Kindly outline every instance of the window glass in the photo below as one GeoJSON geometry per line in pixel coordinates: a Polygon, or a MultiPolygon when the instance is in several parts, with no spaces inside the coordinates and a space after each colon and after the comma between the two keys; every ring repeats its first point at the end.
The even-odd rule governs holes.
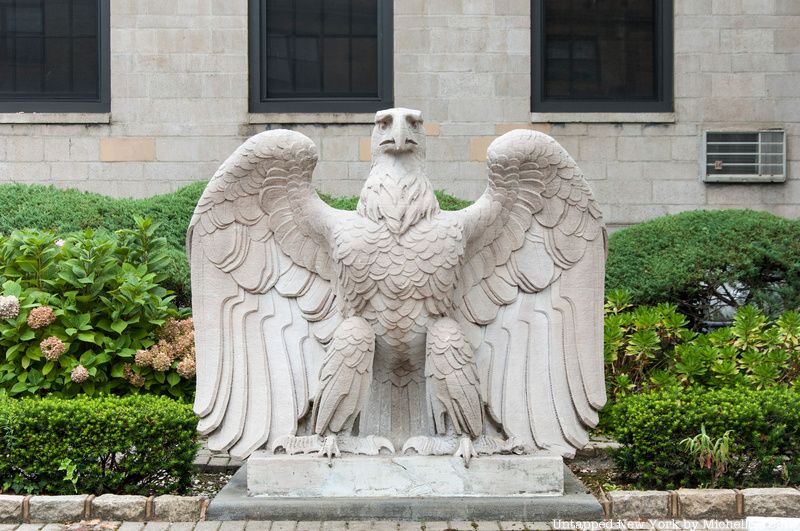
{"type": "Polygon", "coordinates": [[[91,101],[100,99],[101,86],[99,73],[100,53],[99,0],[0,0],[0,100],[91,101]]]}
{"type": "Polygon", "coordinates": [[[391,0],[251,0],[259,20],[257,27],[260,33],[257,48],[251,48],[251,76],[258,76],[259,84],[255,87],[251,84],[251,109],[256,111],[283,110],[304,111],[376,110],[391,104],[391,0]],[[258,98],[253,100],[253,89],[257,90],[258,98]]]}
{"type": "Polygon", "coordinates": [[[672,0],[533,0],[534,26],[534,110],[575,111],[671,110],[671,74],[672,0]]]}

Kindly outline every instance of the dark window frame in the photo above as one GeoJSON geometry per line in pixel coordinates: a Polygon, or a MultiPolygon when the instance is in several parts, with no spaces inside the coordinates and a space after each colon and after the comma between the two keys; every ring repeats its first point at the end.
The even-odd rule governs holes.
{"type": "Polygon", "coordinates": [[[657,99],[648,101],[632,100],[544,99],[545,69],[545,45],[544,14],[545,0],[531,0],[532,24],[531,52],[532,56],[531,81],[532,85],[531,104],[532,112],[546,113],[551,112],[673,112],[673,37],[674,33],[673,14],[673,0],[656,0],[656,66],[655,70],[657,91],[657,99]]]}
{"type": "Polygon", "coordinates": [[[262,81],[266,67],[263,57],[263,48],[265,25],[264,0],[249,0],[248,26],[249,74],[249,112],[254,113],[267,113],[306,112],[310,113],[339,112],[357,113],[362,112],[372,112],[393,106],[393,0],[376,0],[378,4],[378,97],[372,98],[262,98],[262,81]]]}
{"type": "Polygon", "coordinates": [[[26,112],[49,113],[110,113],[110,0],[97,0],[98,8],[98,97],[91,99],[48,98],[26,99],[18,99],[4,98],[0,94],[0,112],[9,113],[26,112]]]}

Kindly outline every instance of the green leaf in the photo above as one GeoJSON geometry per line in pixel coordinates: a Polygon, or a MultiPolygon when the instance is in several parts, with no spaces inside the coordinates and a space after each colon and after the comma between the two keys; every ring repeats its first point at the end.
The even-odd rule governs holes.
{"type": "Polygon", "coordinates": [[[181,378],[179,374],[172,372],[174,373],[169,373],[167,376],[167,381],[170,385],[171,386],[177,386],[180,382],[181,378]]]}
{"type": "Polygon", "coordinates": [[[11,391],[10,389],[11,394],[17,394],[27,390],[28,386],[29,385],[25,382],[18,382],[12,386],[11,391]]]}
{"type": "Polygon", "coordinates": [[[124,365],[122,364],[117,364],[115,365],[114,365],[111,371],[111,376],[113,377],[120,378],[124,376],[124,365]]]}
{"type": "Polygon", "coordinates": [[[48,361],[42,369],[42,374],[46,376],[47,375],[52,371],[56,364],[52,361],[48,361]]]}
{"type": "Polygon", "coordinates": [[[120,334],[127,328],[128,324],[126,321],[121,320],[117,320],[111,323],[111,329],[120,334]]]}
{"type": "Polygon", "coordinates": [[[82,332],[78,334],[78,339],[85,342],[89,342],[97,344],[96,337],[94,333],[86,332],[82,332]]]}
{"type": "Polygon", "coordinates": [[[29,329],[19,336],[19,340],[22,341],[27,341],[31,340],[35,338],[35,334],[34,330],[30,329],[29,329]]]}

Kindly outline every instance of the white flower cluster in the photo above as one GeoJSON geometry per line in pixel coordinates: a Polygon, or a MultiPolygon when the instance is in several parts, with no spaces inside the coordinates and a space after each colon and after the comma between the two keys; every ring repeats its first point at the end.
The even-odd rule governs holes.
{"type": "Polygon", "coordinates": [[[20,307],[19,301],[17,297],[12,295],[13,296],[0,296],[0,319],[14,319],[19,315],[20,307]]]}

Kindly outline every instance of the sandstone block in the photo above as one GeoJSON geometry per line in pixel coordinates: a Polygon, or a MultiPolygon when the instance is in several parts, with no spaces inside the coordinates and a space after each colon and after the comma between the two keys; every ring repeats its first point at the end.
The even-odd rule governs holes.
{"type": "Polygon", "coordinates": [[[59,522],[73,522],[80,521],[84,516],[85,503],[88,497],[87,495],[67,495],[63,496],[33,496],[30,500],[30,521],[50,523],[59,522]]]}
{"type": "Polygon", "coordinates": [[[22,507],[24,496],[12,495],[0,495],[0,523],[18,523],[22,521],[22,507]]]}
{"type": "Polygon", "coordinates": [[[145,518],[145,509],[147,497],[142,496],[104,494],[94,499],[92,503],[92,517],[104,520],[117,521],[143,521],[145,518]]]}
{"type": "Polygon", "coordinates": [[[750,516],[791,517],[800,517],[800,491],[790,488],[751,488],[741,490],[744,500],[744,514],[750,516]]]}
{"type": "Polygon", "coordinates": [[[670,493],[663,491],[610,491],[606,495],[612,504],[612,517],[616,519],[637,519],[641,517],[648,518],[664,518],[670,516],[670,493]]]}
{"type": "Polygon", "coordinates": [[[736,492],[731,489],[681,489],[677,491],[679,502],[680,516],[684,518],[701,519],[723,519],[736,517],[736,492]]]}
{"type": "Polygon", "coordinates": [[[153,138],[123,137],[117,138],[102,138],[100,142],[100,160],[104,162],[143,161],[150,161],[155,160],[155,143],[153,138]]]}
{"type": "Polygon", "coordinates": [[[202,497],[174,496],[175,495],[163,495],[155,498],[154,503],[154,519],[161,521],[177,522],[198,521],[200,514],[200,510],[203,499],[202,497]]]}

